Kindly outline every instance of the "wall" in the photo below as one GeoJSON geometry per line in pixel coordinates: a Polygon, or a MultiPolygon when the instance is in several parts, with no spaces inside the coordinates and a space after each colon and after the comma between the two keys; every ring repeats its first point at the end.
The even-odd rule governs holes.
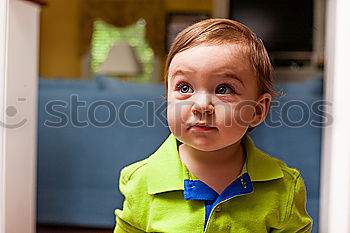
{"type": "MultiPolygon", "coordinates": [[[[181,13],[184,12],[184,13],[188,12],[188,13],[192,12],[207,13],[212,17],[214,13],[213,6],[214,5],[213,0],[166,0],[165,4],[166,12],[166,13],[173,12],[181,13]]],[[[165,54],[161,57],[160,61],[160,65],[157,67],[159,71],[159,79],[158,77],[159,82],[163,82],[164,70],[166,59],[167,54],[165,54]]]]}
{"type": "Polygon", "coordinates": [[[39,75],[46,77],[80,77],[80,72],[81,66],[80,59],[78,55],[79,33],[79,4],[80,0],[72,0],[68,1],[58,0],[48,0],[48,5],[42,9],[41,21],[40,50],[39,75]]]}
{"type": "Polygon", "coordinates": [[[212,14],[213,5],[213,1],[211,0],[166,0],[166,10],[169,11],[174,11],[193,12],[208,12],[212,14]]]}
{"type": "MultiPolygon", "coordinates": [[[[68,1],[58,0],[48,0],[49,5],[42,10],[41,23],[40,48],[40,60],[39,75],[50,78],[53,77],[72,77],[79,78],[82,74],[81,67],[82,69],[81,59],[78,55],[79,33],[79,4],[81,0],[72,0],[68,1]]],[[[165,0],[166,12],[207,12],[212,14],[213,0],[165,0]]],[[[162,72],[166,53],[161,59],[160,70],[162,72]]]]}

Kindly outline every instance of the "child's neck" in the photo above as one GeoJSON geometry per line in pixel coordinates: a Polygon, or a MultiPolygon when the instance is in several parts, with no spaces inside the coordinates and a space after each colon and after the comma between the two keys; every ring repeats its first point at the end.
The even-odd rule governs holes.
{"type": "Polygon", "coordinates": [[[185,164],[189,171],[195,175],[199,179],[211,187],[220,194],[232,181],[236,179],[241,172],[245,159],[245,153],[243,147],[240,142],[238,142],[230,146],[216,151],[201,151],[191,147],[185,144],[179,145],[179,153],[181,161],[185,164]]]}

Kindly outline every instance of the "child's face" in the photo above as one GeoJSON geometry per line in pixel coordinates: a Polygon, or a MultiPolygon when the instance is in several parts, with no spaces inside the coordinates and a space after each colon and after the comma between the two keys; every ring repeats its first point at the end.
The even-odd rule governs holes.
{"type": "Polygon", "coordinates": [[[264,120],[268,109],[271,98],[270,94],[264,94],[259,97],[258,91],[257,80],[248,60],[243,54],[239,45],[231,44],[212,46],[202,45],[188,49],[175,55],[169,67],[168,84],[168,93],[167,97],[168,101],[168,124],[173,134],[182,142],[199,150],[206,151],[212,151],[224,148],[238,142],[244,135],[249,126],[256,126],[264,120]]]}

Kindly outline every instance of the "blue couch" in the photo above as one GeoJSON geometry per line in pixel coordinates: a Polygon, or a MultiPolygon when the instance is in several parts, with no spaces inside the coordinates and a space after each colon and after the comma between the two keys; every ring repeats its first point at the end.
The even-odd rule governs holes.
{"type": "MultiPolygon", "coordinates": [[[[110,228],[114,226],[114,209],[122,206],[123,198],[118,189],[119,172],[122,167],[147,157],[154,152],[169,134],[166,119],[165,91],[163,85],[139,84],[126,83],[104,77],[98,77],[93,81],[46,80],[41,78],[39,84],[37,186],[37,223],[110,228]]],[[[321,114],[309,114],[308,122],[300,121],[300,106],[306,108],[322,98],[322,79],[318,78],[304,83],[279,85],[278,89],[282,89],[287,94],[280,99],[281,106],[274,106],[269,116],[270,121],[256,128],[251,134],[257,146],[272,155],[286,162],[289,166],[297,168],[301,171],[308,191],[307,209],[314,220],[314,228],[313,232],[317,232],[318,215],[321,127],[311,126],[310,121],[319,122],[323,119],[321,114]],[[279,126],[278,121],[284,123],[279,126]],[[291,102],[299,107],[292,106],[291,102]]]]}
{"type": "Polygon", "coordinates": [[[271,106],[269,114],[266,121],[250,133],[256,146],[272,156],[281,160],[288,164],[288,166],[296,168],[300,171],[305,183],[307,190],[307,208],[308,212],[313,219],[313,228],[312,232],[318,232],[319,208],[320,170],[322,128],[325,122],[330,119],[324,118],[322,113],[324,104],[327,104],[323,100],[323,85],[322,78],[315,78],[302,83],[291,83],[278,85],[277,89],[282,91],[285,95],[273,102],[275,106],[271,106]]]}

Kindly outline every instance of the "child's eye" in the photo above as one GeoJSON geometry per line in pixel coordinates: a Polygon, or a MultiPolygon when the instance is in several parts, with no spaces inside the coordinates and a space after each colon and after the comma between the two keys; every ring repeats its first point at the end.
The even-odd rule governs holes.
{"type": "Polygon", "coordinates": [[[193,90],[188,83],[180,83],[176,85],[176,90],[182,93],[193,93],[193,90]]]}
{"type": "Polygon", "coordinates": [[[220,85],[216,88],[215,93],[218,94],[222,95],[225,94],[230,94],[235,93],[235,91],[230,85],[226,84],[221,84],[223,85],[220,85]]]}

